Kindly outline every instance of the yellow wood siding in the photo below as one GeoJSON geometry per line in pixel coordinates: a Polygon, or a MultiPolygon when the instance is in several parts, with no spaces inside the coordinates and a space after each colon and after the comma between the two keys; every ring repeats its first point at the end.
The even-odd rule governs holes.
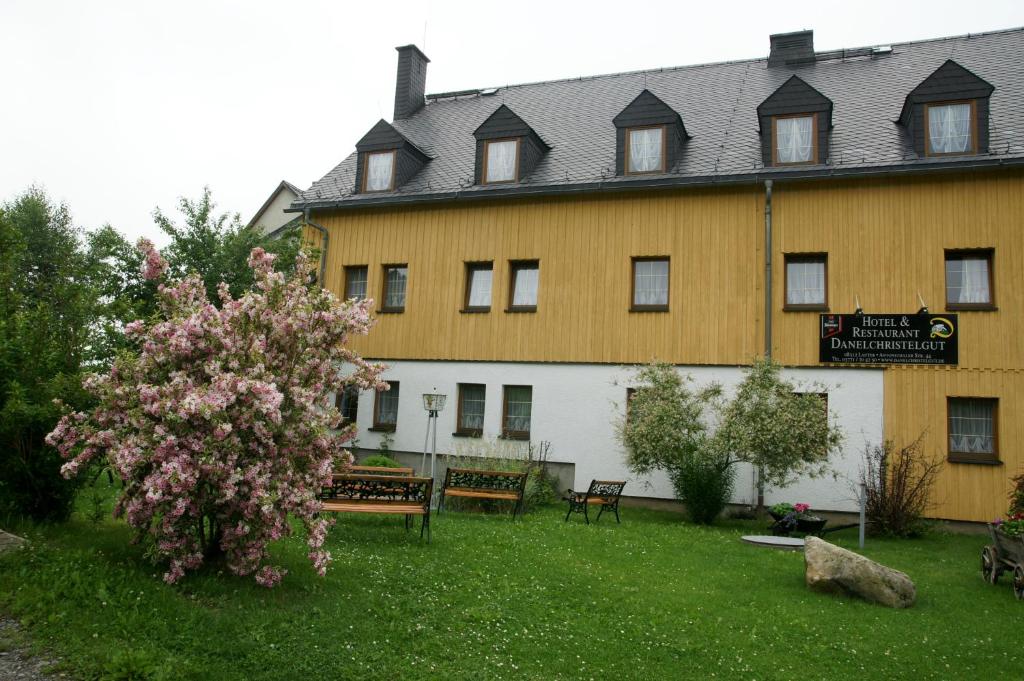
{"type": "Polygon", "coordinates": [[[773,198],[775,255],[773,353],[784,364],[817,364],[819,312],[782,312],[785,293],[783,253],[828,252],[828,298],[831,312],[853,313],[857,295],[866,313],[913,313],[919,308],[918,291],[934,314],[945,310],[945,249],[994,248],[994,292],[998,311],[960,311],[959,366],[974,368],[1024,368],[1024,174],[1004,174],[944,175],[926,178],[776,185],[773,198]]]}
{"type": "Polygon", "coordinates": [[[1024,471],[1024,421],[1019,417],[1024,409],[1024,373],[1020,370],[998,370],[910,367],[895,367],[886,369],[884,379],[884,416],[886,437],[900,447],[909,443],[925,432],[924,451],[936,458],[945,459],[948,453],[946,396],[975,397],[997,397],[997,440],[1001,465],[945,463],[935,494],[936,507],[930,512],[934,517],[978,521],[989,521],[1004,514],[1008,506],[1009,478],[1024,471]]]}
{"type": "Polygon", "coordinates": [[[368,265],[370,297],[382,298],[382,264],[408,263],[406,311],[382,315],[370,336],[355,343],[357,351],[376,358],[633,363],[659,359],[679,363],[748,363],[761,348],[762,242],[755,227],[763,220],[763,194],[756,186],[743,189],[659,192],[627,196],[566,198],[340,212],[315,216],[330,232],[326,285],[341,294],[345,265],[368,265]],[[670,256],[670,312],[630,313],[631,256],[670,256]],[[509,260],[540,260],[538,305],[536,313],[505,313],[509,298],[509,260]],[[465,288],[465,262],[494,261],[492,311],[480,314],[461,313],[465,288]]]}
{"type": "MultiPolygon", "coordinates": [[[[355,210],[314,215],[330,232],[326,285],[341,294],[345,265],[369,265],[369,295],[382,297],[382,264],[409,263],[406,312],[382,315],[370,336],[354,343],[365,357],[406,359],[636,363],[655,358],[679,364],[744,365],[763,351],[763,186],[748,187],[355,210]],[[670,312],[630,313],[631,256],[670,255],[670,312]],[[540,260],[538,312],[508,314],[509,260],[540,260]],[[464,314],[465,262],[494,261],[492,309],[485,314],[464,314]]],[[[855,294],[867,313],[916,312],[919,291],[934,314],[945,310],[944,249],[993,248],[996,312],[960,312],[960,367],[893,367],[885,370],[885,435],[902,446],[926,431],[925,449],[939,458],[946,455],[946,396],[999,397],[1000,466],[947,464],[940,481],[935,517],[985,521],[1005,510],[1009,478],[1024,469],[1024,421],[1017,419],[1024,402],[1024,173],[1010,172],[825,182],[777,182],[774,194],[773,354],[783,364],[800,366],[817,365],[818,312],[784,312],[784,253],[828,253],[828,299],[832,312],[853,312],[855,294]]]]}
{"type": "Polygon", "coordinates": [[[999,397],[998,420],[1001,466],[947,463],[939,481],[935,517],[980,521],[989,520],[1005,512],[1010,477],[1024,471],[1024,422],[1017,418],[1024,404],[1024,173],[1002,173],[777,185],[773,197],[775,253],[773,355],[788,365],[817,365],[819,312],[782,312],[784,297],[783,253],[828,252],[828,298],[831,312],[853,313],[857,294],[866,313],[916,312],[919,291],[933,313],[945,311],[945,249],[993,248],[993,290],[998,311],[959,311],[959,367],[889,367],[884,374],[884,436],[902,447],[924,432],[926,452],[944,460],[947,454],[946,397],[951,396],[999,397]]]}

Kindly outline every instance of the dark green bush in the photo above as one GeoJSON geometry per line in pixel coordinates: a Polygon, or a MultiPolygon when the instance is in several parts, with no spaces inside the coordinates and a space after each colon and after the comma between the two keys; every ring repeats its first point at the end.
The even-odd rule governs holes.
{"type": "Polygon", "coordinates": [[[700,524],[711,524],[724,510],[730,498],[733,489],[734,475],[733,467],[719,457],[695,455],[678,459],[668,472],[677,496],[685,505],[687,514],[692,522],[700,524]]]}

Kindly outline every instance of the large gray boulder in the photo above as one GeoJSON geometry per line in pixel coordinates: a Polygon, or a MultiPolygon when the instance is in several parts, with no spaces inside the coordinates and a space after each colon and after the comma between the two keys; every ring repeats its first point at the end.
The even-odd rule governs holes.
{"type": "Polygon", "coordinates": [[[7,533],[0,529],[0,553],[3,553],[4,551],[16,549],[21,547],[27,542],[23,538],[7,533]]]}
{"type": "Polygon", "coordinates": [[[860,555],[834,545],[815,537],[807,536],[805,546],[806,584],[813,590],[826,593],[844,593],[856,596],[868,601],[894,608],[907,608],[914,604],[916,597],[916,586],[905,573],[884,566],[860,555]]]}

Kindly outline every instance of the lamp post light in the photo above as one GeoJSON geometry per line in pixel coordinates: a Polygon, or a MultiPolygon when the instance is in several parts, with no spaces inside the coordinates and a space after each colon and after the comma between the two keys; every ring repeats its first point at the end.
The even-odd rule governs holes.
{"type": "Polygon", "coordinates": [[[431,440],[431,428],[432,430],[432,444],[430,449],[431,457],[430,478],[435,481],[434,490],[431,501],[432,508],[436,509],[437,505],[436,474],[436,453],[437,421],[439,412],[443,410],[447,395],[436,393],[436,386],[433,393],[426,393],[422,395],[424,408],[428,415],[427,429],[425,435],[424,450],[421,462],[421,474],[425,476],[426,470],[427,443],[431,440]]]}

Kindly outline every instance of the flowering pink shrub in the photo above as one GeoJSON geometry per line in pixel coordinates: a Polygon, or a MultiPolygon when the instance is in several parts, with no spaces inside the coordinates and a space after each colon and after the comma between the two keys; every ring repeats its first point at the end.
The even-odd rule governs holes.
{"type": "MultiPolygon", "coordinates": [[[[259,584],[274,586],[285,571],[264,563],[268,542],[290,534],[289,513],[302,521],[308,535],[309,557],[319,574],[324,574],[331,555],[322,548],[331,520],[316,516],[322,507],[316,496],[336,467],[352,461],[342,445],[354,436],[354,425],[333,433],[341,418],[327,393],[353,384],[363,389],[384,389],[379,366],[369,364],[345,346],[351,333],[366,334],[371,326],[367,302],[341,302],[325,289],[305,285],[313,269],[302,254],[290,279],[273,270],[273,256],[258,248],[249,256],[256,282],[253,290],[234,300],[223,283],[220,287],[221,309],[208,302],[202,281],[195,275],[159,287],[161,318],[153,322],[134,321],[124,331],[138,343],[138,354],[119,356],[107,374],[90,374],[83,383],[98,403],[89,413],[68,413],[46,439],[68,460],[61,472],[68,478],[93,461],[105,460],[125,482],[114,511],[137,531],[136,540],[149,539],[155,556],[170,563],[163,579],[171,584],[209,558],[223,556],[229,569],[239,575],[254,574],[259,584]]],[[[154,279],[162,277],[167,266],[150,242],[140,239],[144,276],[154,279]]]]}

